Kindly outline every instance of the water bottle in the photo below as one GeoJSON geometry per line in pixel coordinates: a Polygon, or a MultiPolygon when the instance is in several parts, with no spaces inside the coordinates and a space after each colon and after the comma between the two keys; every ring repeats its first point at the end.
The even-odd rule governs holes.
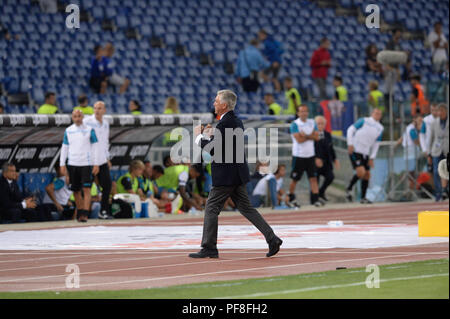
{"type": "Polygon", "coordinates": [[[337,221],[330,221],[328,222],[328,226],[333,227],[342,227],[344,225],[343,221],[339,221],[339,220],[337,221]]]}

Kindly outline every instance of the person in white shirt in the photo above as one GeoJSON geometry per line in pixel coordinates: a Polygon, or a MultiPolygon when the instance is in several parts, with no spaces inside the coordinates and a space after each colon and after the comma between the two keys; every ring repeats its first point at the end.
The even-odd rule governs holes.
{"type": "MultiPolygon", "coordinates": [[[[425,124],[423,123],[423,119],[420,115],[416,115],[411,123],[406,127],[405,131],[402,136],[397,142],[396,146],[402,144],[404,151],[404,158],[406,162],[407,166],[406,168],[410,175],[414,178],[416,177],[415,171],[416,169],[416,163],[421,154],[420,145],[420,135],[425,135],[425,124]]],[[[414,181],[410,180],[410,188],[414,190],[414,181]]]]}
{"type": "Polygon", "coordinates": [[[295,195],[294,193],[297,183],[301,178],[304,172],[306,171],[309,181],[312,197],[311,195],[312,204],[318,207],[323,205],[323,203],[319,201],[319,192],[317,178],[317,170],[315,164],[315,154],[314,141],[318,141],[319,137],[317,126],[313,119],[308,119],[309,109],[308,111],[308,106],[303,104],[298,107],[297,113],[298,117],[290,126],[290,132],[292,140],[292,154],[293,158],[292,163],[291,182],[289,188],[289,204],[298,205],[295,201],[295,195]]]}
{"type": "Polygon", "coordinates": [[[99,154],[99,146],[95,130],[83,124],[83,114],[80,109],[72,111],[72,118],[73,124],[66,129],[64,135],[61,151],[60,162],[61,174],[66,175],[66,165],[69,173],[69,177],[77,209],[77,219],[81,222],[86,222],[88,218],[91,201],[91,189],[93,177],[98,174],[99,170],[98,162],[99,154]]]}
{"type": "MultiPolygon", "coordinates": [[[[423,127],[419,135],[420,143],[421,148],[424,153],[427,154],[429,153],[428,147],[431,137],[431,129],[434,122],[438,120],[439,116],[439,108],[437,103],[433,103],[430,109],[431,113],[423,118],[423,127]]],[[[427,162],[427,169],[429,173],[433,172],[432,164],[431,164],[427,162]]]]}
{"type": "Polygon", "coordinates": [[[441,72],[445,70],[448,59],[448,44],[447,40],[442,32],[442,23],[437,21],[434,25],[434,29],[429,34],[427,39],[430,47],[431,47],[432,57],[433,70],[437,73],[441,72]]]}
{"type": "Polygon", "coordinates": [[[258,207],[264,202],[264,198],[270,195],[271,202],[273,207],[279,206],[279,205],[283,199],[284,192],[282,191],[283,178],[286,172],[286,166],[283,164],[279,164],[275,173],[266,175],[261,179],[257,183],[252,193],[251,199],[251,203],[253,207],[258,207]]]}
{"type": "Polygon", "coordinates": [[[104,120],[104,115],[106,112],[106,107],[104,101],[97,101],[94,105],[94,115],[83,119],[83,123],[94,130],[97,137],[100,150],[99,153],[98,163],[96,163],[99,167],[99,172],[95,179],[97,185],[101,186],[101,209],[99,215],[99,219],[112,219],[112,216],[109,201],[112,185],[110,173],[111,161],[110,163],[109,142],[110,129],[108,121],[104,120]]]}
{"type": "Polygon", "coordinates": [[[46,193],[44,197],[43,202],[42,208],[46,210],[46,214],[50,214],[52,212],[57,212],[60,217],[56,219],[63,219],[71,217],[66,214],[71,209],[71,205],[69,200],[73,192],[69,188],[69,181],[68,176],[62,174],[59,166],[59,162],[56,162],[54,167],[56,172],[56,176],[52,182],[48,184],[45,188],[46,193]]]}
{"type": "Polygon", "coordinates": [[[361,191],[362,189],[361,204],[371,203],[366,197],[366,192],[369,184],[370,176],[370,168],[374,166],[374,160],[377,154],[379,146],[379,142],[381,141],[384,128],[380,121],[382,117],[382,110],[375,108],[372,112],[371,117],[361,118],[348,128],[347,133],[347,139],[348,151],[353,168],[357,171],[351,180],[347,188],[347,192],[346,196],[347,200],[352,201],[352,197],[351,192],[354,185],[361,178],[361,191]]]}

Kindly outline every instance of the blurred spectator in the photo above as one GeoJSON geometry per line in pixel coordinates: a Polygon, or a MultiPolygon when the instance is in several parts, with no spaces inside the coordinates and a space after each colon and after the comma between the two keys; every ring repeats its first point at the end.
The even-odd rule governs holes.
{"type": "Polygon", "coordinates": [[[424,89],[420,83],[421,78],[420,75],[413,75],[410,81],[412,86],[411,103],[411,114],[413,117],[417,114],[425,115],[429,113],[429,103],[425,95],[424,89]]]}
{"type": "Polygon", "coordinates": [[[201,210],[201,206],[192,195],[193,189],[188,186],[188,181],[199,177],[202,172],[200,167],[196,165],[191,165],[191,166],[180,164],[175,165],[171,165],[164,170],[164,175],[160,176],[156,181],[158,188],[158,190],[162,195],[164,192],[175,193],[179,192],[179,195],[173,200],[171,209],[172,213],[177,213],[180,208],[184,206],[184,211],[187,211],[193,207],[198,210],[201,210]]]}
{"type": "Polygon", "coordinates": [[[43,200],[43,204],[41,209],[45,210],[45,215],[51,215],[51,212],[55,212],[60,216],[56,219],[70,219],[73,215],[74,211],[70,201],[69,200],[73,192],[69,189],[68,182],[69,184],[69,179],[67,175],[62,173],[58,162],[56,162],[54,167],[56,172],[56,176],[51,183],[50,183],[45,187],[46,193],[43,200]]]}
{"type": "Polygon", "coordinates": [[[319,96],[321,100],[327,100],[328,98],[326,92],[326,82],[328,74],[328,70],[331,66],[331,56],[329,51],[330,41],[326,38],[321,39],[319,48],[315,50],[312,56],[310,61],[310,65],[312,69],[312,77],[316,84],[319,90],[319,96]]]}
{"type": "Polygon", "coordinates": [[[59,113],[59,109],[56,105],[56,94],[53,92],[47,92],[45,95],[45,100],[44,104],[40,106],[37,112],[37,114],[52,114],[59,113]]]}
{"type": "Polygon", "coordinates": [[[166,196],[162,196],[158,193],[158,189],[154,182],[154,178],[155,174],[153,170],[152,165],[149,160],[144,160],[144,170],[142,176],[138,177],[139,183],[138,193],[141,199],[141,200],[145,201],[149,200],[155,204],[159,211],[164,211],[166,206],[170,201],[166,196]]]}
{"type": "Polygon", "coordinates": [[[139,160],[132,160],[129,166],[129,171],[125,174],[120,177],[117,181],[116,188],[117,193],[120,194],[125,193],[134,194],[138,195],[139,183],[139,177],[142,176],[145,166],[143,162],[139,160]]]}
{"type": "Polygon", "coordinates": [[[405,81],[409,81],[413,75],[412,60],[412,52],[410,51],[405,51],[405,52],[407,55],[407,60],[405,65],[404,66],[402,76],[402,80],[405,81]]]}
{"type": "MultiPolygon", "coordinates": [[[[176,98],[172,96],[168,96],[165,102],[163,114],[179,114],[180,112],[179,108],[179,104],[176,98]]],[[[163,143],[164,146],[168,146],[175,143],[181,139],[181,137],[182,133],[180,128],[176,128],[164,134],[163,143]],[[181,133],[178,135],[178,139],[171,139],[171,136],[170,138],[172,131],[174,134],[181,133]]]]}
{"type": "Polygon", "coordinates": [[[383,111],[383,115],[385,110],[384,101],[384,93],[379,90],[378,89],[378,81],[374,80],[369,82],[369,88],[368,103],[370,107],[370,111],[371,113],[374,108],[378,108],[383,111]]]}
{"type": "Polygon", "coordinates": [[[315,163],[317,168],[317,172],[318,184],[320,184],[320,176],[323,176],[324,178],[323,184],[319,187],[319,200],[324,203],[328,200],[325,194],[327,188],[334,181],[333,164],[339,171],[340,167],[340,164],[338,160],[333,146],[333,142],[331,134],[325,130],[326,125],[326,121],[325,117],[321,116],[316,116],[315,120],[319,134],[319,140],[314,142],[315,156],[315,163]]]}
{"type": "Polygon", "coordinates": [[[264,95],[264,99],[265,103],[268,107],[268,114],[273,115],[281,115],[283,110],[281,106],[277,103],[275,102],[273,94],[269,93],[267,93],[264,95]]]}
{"type": "Polygon", "coordinates": [[[157,194],[157,189],[154,185],[152,179],[153,171],[151,162],[147,160],[146,160],[142,163],[144,163],[144,168],[143,173],[142,175],[138,177],[139,183],[139,191],[141,198],[146,198],[154,195],[157,194]]]}
{"type": "Polygon", "coordinates": [[[246,184],[248,194],[252,194],[254,188],[261,178],[262,179],[269,172],[268,170],[269,164],[267,163],[263,163],[259,161],[256,161],[254,173],[250,176],[250,181],[246,184]]]}
{"type": "Polygon", "coordinates": [[[14,38],[16,40],[20,39],[18,35],[12,36],[8,29],[0,22],[0,40],[4,39],[8,41],[12,40],[14,38]]]}
{"type": "MultiPolygon", "coordinates": [[[[421,146],[424,153],[427,154],[429,153],[428,146],[430,141],[432,124],[439,119],[439,108],[437,103],[433,103],[430,108],[430,114],[424,117],[423,122],[424,122],[425,130],[425,134],[421,136],[422,140],[421,141],[421,146]]],[[[429,172],[433,172],[432,171],[431,165],[428,169],[429,172]]]]}
{"type": "Polygon", "coordinates": [[[105,68],[108,84],[112,85],[119,88],[119,94],[122,94],[126,92],[128,88],[130,83],[129,79],[119,75],[115,70],[116,65],[112,57],[114,53],[115,49],[112,43],[106,43],[104,48],[105,54],[105,68]]]}
{"type": "Polygon", "coordinates": [[[368,45],[365,50],[366,54],[366,69],[368,72],[372,72],[381,75],[383,75],[383,71],[382,64],[377,61],[376,57],[378,53],[378,49],[376,45],[372,43],[372,44],[368,45]]]}
{"type": "Polygon", "coordinates": [[[178,114],[180,113],[179,106],[178,102],[176,98],[172,96],[170,96],[165,100],[164,110],[163,114],[178,114]]]}
{"type": "Polygon", "coordinates": [[[428,172],[421,172],[417,178],[417,190],[421,190],[420,197],[422,198],[426,198],[428,199],[429,197],[427,193],[433,194],[434,192],[434,186],[433,188],[434,183],[432,175],[428,172]]]}
{"type": "Polygon", "coordinates": [[[131,100],[129,103],[129,111],[134,115],[140,115],[142,114],[141,107],[140,103],[136,100],[131,100]]]}
{"type": "Polygon", "coordinates": [[[170,155],[166,155],[163,159],[163,164],[165,168],[167,168],[175,165],[172,160],[170,155]]]}
{"type": "Polygon", "coordinates": [[[449,151],[449,129],[448,106],[443,103],[439,105],[439,119],[433,122],[430,129],[430,138],[429,143],[427,149],[429,153],[428,163],[433,165],[433,178],[435,182],[435,197],[436,201],[440,201],[442,198],[442,186],[440,177],[438,173],[438,165],[441,160],[446,158],[446,156],[449,151]]]}
{"type": "Polygon", "coordinates": [[[192,186],[188,185],[188,181],[193,180],[195,181],[202,173],[202,167],[200,163],[195,165],[189,165],[187,171],[185,168],[178,176],[178,184],[177,189],[180,195],[183,200],[183,211],[188,212],[193,208],[197,210],[202,210],[202,205],[204,205],[206,201],[200,196],[194,196],[194,190],[192,186]]]}
{"type": "Polygon", "coordinates": [[[332,98],[334,99],[329,100],[327,104],[327,106],[330,112],[331,118],[331,129],[334,131],[342,131],[343,118],[344,110],[345,112],[345,107],[342,101],[338,100],[334,97],[332,98]]]}
{"type": "Polygon", "coordinates": [[[278,77],[279,71],[281,67],[282,61],[282,55],[284,51],[281,43],[275,40],[272,35],[268,34],[264,29],[261,29],[258,34],[259,41],[263,42],[264,48],[263,46],[262,52],[265,57],[270,63],[270,67],[263,71],[263,77],[266,83],[269,79],[270,75],[276,92],[281,92],[281,86],[278,77]]]}
{"type": "Polygon", "coordinates": [[[10,221],[14,223],[24,219],[28,221],[38,221],[39,219],[35,209],[37,206],[35,199],[32,197],[28,197],[24,198],[20,191],[17,181],[18,176],[15,165],[6,161],[2,167],[2,174],[0,177],[0,216],[2,221],[10,221]]]}
{"type": "Polygon", "coordinates": [[[106,104],[102,101],[97,101],[94,105],[94,116],[86,117],[83,121],[88,127],[93,128],[98,139],[99,146],[101,150],[100,153],[100,157],[98,158],[99,172],[95,178],[96,184],[100,186],[102,191],[101,204],[101,211],[99,215],[100,219],[110,219],[112,218],[110,210],[109,199],[112,186],[110,171],[111,166],[109,148],[110,127],[108,121],[103,118],[106,113],[106,104]]]}
{"type": "Polygon", "coordinates": [[[57,0],[39,0],[39,4],[42,11],[42,12],[47,13],[57,13],[58,11],[57,0]]]}
{"type": "Polygon", "coordinates": [[[420,144],[420,140],[419,135],[425,133],[425,125],[423,125],[423,119],[418,113],[414,118],[412,122],[406,127],[405,131],[400,139],[398,140],[396,145],[402,144],[404,150],[403,151],[404,158],[407,166],[406,168],[412,178],[410,181],[410,188],[414,190],[414,180],[416,177],[415,171],[417,161],[421,154],[421,152],[419,148],[420,144]]]}
{"type": "Polygon", "coordinates": [[[244,49],[239,52],[236,67],[235,76],[237,77],[237,81],[241,84],[244,91],[247,92],[256,92],[260,86],[259,79],[259,72],[270,67],[270,63],[266,60],[264,58],[261,53],[257,48],[258,44],[258,39],[252,39],[249,44],[244,49]]]}
{"type": "Polygon", "coordinates": [[[88,105],[88,97],[84,94],[82,94],[78,96],[78,101],[79,105],[75,107],[74,106],[74,110],[78,110],[77,109],[81,110],[84,115],[92,115],[94,114],[94,110],[93,107],[88,105]]]}
{"type": "Polygon", "coordinates": [[[445,71],[448,60],[448,43],[446,38],[442,31],[442,23],[437,21],[434,25],[434,29],[429,34],[427,40],[432,52],[432,57],[433,71],[437,73],[445,71]]]}
{"type": "Polygon", "coordinates": [[[340,101],[343,102],[349,101],[348,100],[348,93],[346,88],[343,84],[343,82],[342,77],[338,76],[335,76],[333,80],[333,85],[335,88],[335,98],[340,101]]]}
{"type": "MultiPolygon", "coordinates": [[[[163,175],[164,175],[164,168],[160,165],[156,165],[152,167],[152,172],[151,179],[153,182],[157,179],[163,175]]],[[[157,194],[156,191],[155,193],[157,194]]]]}
{"type": "Polygon", "coordinates": [[[96,45],[94,49],[94,54],[96,55],[92,58],[91,63],[91,72],[89,84],[92,89],[95,93],[105,94],[107,89],[107,82],[106,67],[107,61],[104,55],[104,49],[100,45],[96,45]]]}
{"type": "Polygon", "coordinates": [[[298,107],[300,106],[302,101],[300,95],[298,91],[294,86],[293,88],[293,80],[291,77],[287,76],[284,80],[285,97],[287,102],[287,108],[284,112],[285,114],[290,115],[296,115],[298,107]]]}
{"type": "Polygon", "coordinates": [[[4,114],[4,108],[3,104],[0,103],[0,114],[4,114]]]}
{"type": "MultiPolygon", "coordinates": [[[[100,212],[101,208],[101,202],[102,194],[100,186],[95,181],[92,183],[91,190],[91,200],[90,213],[89,218],[92,219],[98,219],[99,217],[100,212]]],[[[112,215],[111,218],[109,219],[112,219],[112,215]]]]}
{"type": "Polygon", "coordinates": [[[251,203],[253,207],[258,207],[265,202],[265,198],[269,196],[272,208],[280,206],[283,201],[288,201],[288,198],[284,199],[285,193],[282,188],[283,182],[283,178],[286,173],[286,166],[283,164],[279,164],[275,173],[266,174],[256,185],[250,198],[251,203]]]}

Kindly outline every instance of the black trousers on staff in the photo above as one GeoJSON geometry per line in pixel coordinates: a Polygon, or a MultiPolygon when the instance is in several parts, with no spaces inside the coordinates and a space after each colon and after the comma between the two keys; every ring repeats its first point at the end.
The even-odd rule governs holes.
{"type": "Polygon", "coordinates": [[[256,209],[252,207],[247,193],[245,185],[238,185],[234,186],[213,186],[209,195],[206,204],[203,229],[202,248],[209,250],[217,250],[218,222],[218,216],[223,208],[225,202],[230,196],[241,214],[249,220],[264,236],[267,242],[270,242],[275,236],[274,232],[268,224],[256,209]]]}
{"type": "Polygon", "coordinates": [[[319,196],[324,196],[325,194],[325,192],[328,187],[333,181],[335,176],[334,175],[332,165],[331,167],[329,166],[324,165],[324,166],[319,169],[318,168],[317,174],[318,172],[318,179],[321,175],[322,176],[324,177],[324,181],[322,184],[322,185],[319,190],[319,196]]]}
{"type": "Polygon", "coordinates": [[[101,206],[101,211],[105,211],[109,214],[111,213],[110,211],[109,198],[111,191],[112,183],[108,163],[106,163],[100,166],[99,167],[99,172],[97,176],[98,178],[98,183],[102,189],[101,206]]]}

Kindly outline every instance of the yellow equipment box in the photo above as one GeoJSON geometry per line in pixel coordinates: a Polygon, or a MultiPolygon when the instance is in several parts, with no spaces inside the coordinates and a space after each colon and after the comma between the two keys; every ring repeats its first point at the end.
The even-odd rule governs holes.
{"type": "Polygon", "coordinates": [[[418,213],[418,221],[419,237],[449,237],[449,211],[424,211],[418,213]]]}

